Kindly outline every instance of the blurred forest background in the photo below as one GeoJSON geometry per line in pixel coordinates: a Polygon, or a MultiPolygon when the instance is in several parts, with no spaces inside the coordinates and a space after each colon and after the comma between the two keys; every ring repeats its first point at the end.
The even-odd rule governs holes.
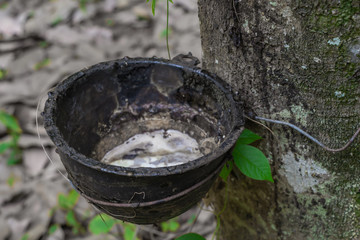
{"type": "MultiPolygon", "coordinates": [[[[95,210],[71,188],[70,184],[57,171],[65,172],[51,142],[43,129],[40,113],[35,110],[39,101],[41,110],[47,91],[67,76],[83,68],[99,62],[124,57],[167,57],[165,40],[166,32],[166,0],[157,0],[156,15],[152,16],[150,3],[141,0],[0,0],[0,239],[21,240],[48,239],[46,240],[81,239],[143,239],[172,239],[191,230],[211,239],[216,225],[211,211],[202,211],[197,207],[170,221],[156,225],[140,226],[125,223],[103,216],[107,223],[106,225],[95,210]],[[36,116],[39,120],[39,132],[41,140],[37,139],[36,116]],[[42,148],[42,144],[52,160],[54,165],[49,162],[42,148]]],[[[172,56],[182,53],[192,52],[194,56],[201,58],[200,34],[196,0],[179,0],[170,5],[170,19],[169,40],[172,56]]]]}

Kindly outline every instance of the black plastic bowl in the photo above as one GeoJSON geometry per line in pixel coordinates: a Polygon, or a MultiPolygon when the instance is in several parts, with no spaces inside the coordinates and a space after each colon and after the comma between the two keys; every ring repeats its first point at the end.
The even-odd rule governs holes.
{"type": "Polygon", "coordinates": [[[139,224],[157,223],[174,217],[186,211],[199,201],[207,192],[221,169],[226,155],[233,146],[242,131],[243,121],[241,106],[236,106],[227,84],[216,76],[200,69],[181,62],[154,58],[148,59],[142,58],[124,59],[101,63],[76,73],[63,81],[49,92],[43,115],[46,131],[56,146],[69,178],[77,190],[90,202],[106,213],[122,220],[139,224]],[[127,168],[105,164],[99,161],[105,153],[135,134],[160,129],[174,129],[189,133],[198,140],[208,137],[214,138],[218,143],[211,152],[202,157],[185,164],[170,167],[150,168],[127,168]]]}

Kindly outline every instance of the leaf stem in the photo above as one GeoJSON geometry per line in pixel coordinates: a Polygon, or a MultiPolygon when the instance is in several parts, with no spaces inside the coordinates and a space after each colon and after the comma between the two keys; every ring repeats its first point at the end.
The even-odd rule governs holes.
{"type": "Polygon", "coordinates": [[[169,44],[168,37],[169,39],[169,1],[171,0],[167,0],[167,16],[166,31],[166,43],[168,55],[169,60],[171,60],[171,58],[169,44]]]}

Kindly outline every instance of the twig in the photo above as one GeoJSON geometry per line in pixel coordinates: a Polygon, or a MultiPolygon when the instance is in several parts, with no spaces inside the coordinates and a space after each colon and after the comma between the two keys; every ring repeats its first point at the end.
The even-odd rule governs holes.
{"type": "Polygon", "coordinates": [[[41,37],[36,35],[31,35],[27,36],[21,37],[9,39],[0,39],[0,44],[5,43],[9,43],[25,41],[30,40],[38,41],[42,41],[45,39],[41,37]]]}
{"type": "Polygon", "coordinates": [[[253,122],[258,124],[266,129],[276,138],[276,136],[272,130],[268,127],[260,122],[257,121],[245,115],[245,118],[253,122]]]}

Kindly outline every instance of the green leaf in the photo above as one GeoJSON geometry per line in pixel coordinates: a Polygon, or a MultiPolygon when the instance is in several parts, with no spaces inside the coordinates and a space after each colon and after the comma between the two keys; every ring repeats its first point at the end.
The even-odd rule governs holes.
{"type": "Polygon", "coordinates": [[[21,238],[21,240],[28,240],[29,236],[29,234],[28,233],[24,234],[21,238]]]}
{"type": "Polygon", "coordinates": [[[191,214],[193,215],[188,219],[187,224],[193,224],[194,223],[196,219],[196,215],[195,214],[191,214]]]}
{"type": "Polygon", "coordinates": [[[8,159],[7,160],[7,164],[8,166],[12,166],[17,164],[21,162],[22,158],[21,160],[21,151],[17,148],[13,148],[8,159]]]}
{"type": "Polygon", "coordinates": [[[167,232],[169,231],[173,232],[177,231],[180,226],[181,225],[177,222],[177,218],[173,218],[175,219],[170,219],[170,220],[166,222],[162,222],[161,225],[161,227],[163,232],[167,232]]]}
{"type": "Polygon", "coordinates": [[[172,30],[170,27],[169,29],[165,29],[160,33],[160,37],[163,38],[164,38],[168,35],[167,34],[171,35],[172,34],[172,30]]]}
{"type": "Polygon", "coordinates": [[[73,211],[71,210],[72,211],[68,211],[66,215],[66,221],[69,226],[76,226],[78,223],[75,217],[75,215],[73,211]]]}
{"type": "Polygon", "coordinates": [[[4,2],[6,3],[0,3],[0,9],[3,9],[7,8],[8,4],[8,2],[4,2]]]}
{"type": "Polygon", "coordinates": [[[178,230],[180,226],[180,224],[176,221],[170,221],[169,226],[169,230],[172,232],[174,232],[178,230]]]}
{"type": "Polygon", "coordinates": [[[125,223],[123,224],[124,228],[124,240],[128,240],[139,239],[137,238],[136,237],[136,226],[133,224],[129,223],[125,223]]]}
{"type": "Polygon", "coordinates": [[[219,176],[226,182],[228,177],[231,172],[233,168],[233,162],[231,161],[227,161],[221,171],[219,176]]]}
{"type": "Polygon", "coordinates": [[[0,110],[0,122],[5,125],[6,128],[13,132],[15,132],[19,134],[21,133],[21,129],[19,125],[18,124],[17,120],[12,116],[4,111],[0,110]]]}
{"type": "Polygon", "coordinates": [[[250,144],[257,140],[263,139],[260,136],[245,128],[239,137],[237,141],[237,143],[242,144],[250,144]]]}
{"type": "Polygon", "coordinates": [[[207,240],[204,237],[198,234],[194,233],[187,233],[189,234],[185,234],[175,239],[176,240],[207,240]]]}
{"type": "Polygon", "coordinates": [[[46,41],[41,41],[39,44],[40,47],[45,48],[49,46],[49,43],[46,41]]]}
{"type": "Polygon", "coordinates": [[[243,174],[247,176],[256,180],[265,180],[273,182],[273,179],[271,174],[271,170],[268,159],[265,156],[260,150],[252,146],[243,144],[239,144],[237,143],[232,153],[234,160],[235,164],[240,170],[243,174]]]}
{"type": "Polygon", "coordinates": [[[4,142],[0,143],[0,154],[5,152],[5,151],[13,146],[13,143],[11,142],[4,142]]]}
{"type": "Polygon", "coordinates": [[[51,218],[53,216],[56,210],[56,207],[51,208],[48,212],[48,214],[51,218]]]}
{"type": "Polygon", "coordinates": [[[81,225],[76,218],[74,212],[71,210],[67,212],[65,219],[66,219],[66,223],[73,228],[72,230],[74,234],[76,234],[84,232],[84,230],[81,225]]]}
{"type": "Polygon", "coordinates": [[[35,64],[34,68],[35,70],[39,70],[49,65],[51,62],[49,58],[45,58],[45,59],[41,61],[36,64],[35,64]]]}
{"type": "Polygon", "coordinates": [[[80,0],[79,2],[80,6],[80,9],[84,12],[86,12],[86,7],[88,0],[80,0]]]}
{"type": "Polygon", "coordinates": [[[0,80],[6,77],[7,73],[8,72],[4,69],[1,69],[0,67],[0,80]]]}
{"type": "Polygon", "coordinates": [[[90,222],[88,226],[89,231],[94,234],[98,234],[107,233],[110,231],[116,222],[113,218],[105,214],[101,214],[101,217],[100,215],[96,215],[90,222]]]}
{"type": "Polygon", "coordinates": [[[51,234],[55,233],[58,228],[58,225],[56,224],[54,224],[50,226],[48,230],[48,235],[53,235],[51,234]]]}
{"type": "Polygon", "coordinates": [[[172,0],[168,0],[169,2],[173,4],[173,1],[172,0]]]}
{"type": "Polygon", "coordinates": [[[54,27],[63,21],[64,20],[60,17],[55,18],[53,21],[52,21],[50,25],[53,27],[54,27]]]}
{"type": "Polygon", "coordinates": [[[13,187],[15,182],[15,177],[16,176],[12,175],[7,179],[7,184],[11,187],[13,187]]]}
{"type": "Polygon", "coordinates": [[[73,189],[67,194],[69,195],[65,195],[60,193],[58,196],[58,205],[62,208],[66,210],[70,210],[73,209],[77,202],[79,198],[79,193],[78,193],[73,189]]]}
{"type": "Polygon", "coordinates": [[[152,0],[152,12],[155,17],[155,15],[156,1],[157,0],[152,0]]]}

